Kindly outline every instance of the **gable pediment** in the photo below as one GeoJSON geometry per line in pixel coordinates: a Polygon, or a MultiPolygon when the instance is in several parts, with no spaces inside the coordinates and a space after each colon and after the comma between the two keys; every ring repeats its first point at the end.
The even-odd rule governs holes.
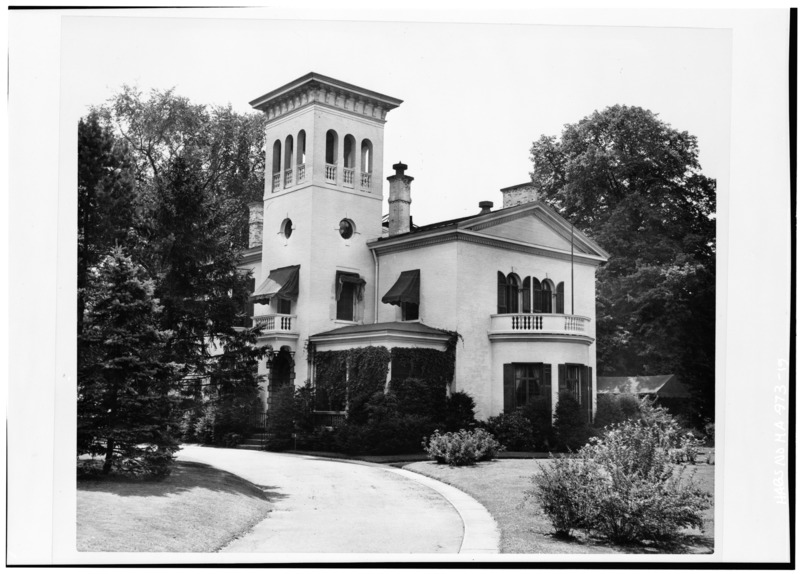
{"type": "Polygon", "coordinates": [[[607,253],[576,229],[573,242],[571,235],[572,230],[568,221],[540,203],[536,202],[508,210],[492,213],[479,218],[470,220],[462,228],[485,235],[508,241],[563,251],[569,251],[574,247],[575,254],[584,254],[594,256],[607,257],[607,253]]]}

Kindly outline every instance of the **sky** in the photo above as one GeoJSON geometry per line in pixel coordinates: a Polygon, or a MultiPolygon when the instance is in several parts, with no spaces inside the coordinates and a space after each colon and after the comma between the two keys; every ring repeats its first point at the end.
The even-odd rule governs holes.
{"type": "Polygon", "coordinates": [[[501,188],[529,181],[531,143],[543,135],[560,135],[563,126],[613,104],[637,105],[657,113],[663,121],[697,136],[704,173],[714,178],[725,169],[729,150],[731,39],[730,30],[686,27],[554,25],[402,21],[281,20],[258,17],[259,10],[175,11],[171,17],[118,16],[64,17],[61,35],[61,100],[78,117],[129,83],[144,90],[173,88],[196,103],[230,105],[240,112],[252,111],[247,102],[312,70],[405,101],[387,116],[384,141],[384,174],[392,174],[391,165],[402,160],[415,180],[412,186],[412,213],[418,225],[476,213],[479,201],[488,200],[502,206],[501,188]]]}

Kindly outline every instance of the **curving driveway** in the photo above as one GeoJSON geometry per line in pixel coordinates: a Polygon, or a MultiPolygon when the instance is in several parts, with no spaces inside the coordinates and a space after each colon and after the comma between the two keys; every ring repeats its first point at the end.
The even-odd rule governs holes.
{"type": "Polygon", "coordinates": [[[497,552],[499,537],[495,523],[484,508],[464,493],[437,481],[400,469],[374,464],[268,452],[184,446],[178,455],[178,459],[205,463],[240,476],[261,487],[275,507],[267,519],[256,525],[250,532],[223,548],[221,552],[295,553],[300,552],[351,553],[475,553],[497,552]]]}

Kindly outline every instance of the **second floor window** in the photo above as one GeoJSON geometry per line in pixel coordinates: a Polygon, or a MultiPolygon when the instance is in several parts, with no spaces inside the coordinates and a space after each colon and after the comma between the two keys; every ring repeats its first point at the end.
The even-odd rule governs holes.
{"type": "Polygon", "coordinates": [[[336,299],[337,303],[336,320],[355,321],[357,315],[356,311],[358,302],[362,300],[365,281],[358,274],[340,271],[336,273],[336,299]]]}

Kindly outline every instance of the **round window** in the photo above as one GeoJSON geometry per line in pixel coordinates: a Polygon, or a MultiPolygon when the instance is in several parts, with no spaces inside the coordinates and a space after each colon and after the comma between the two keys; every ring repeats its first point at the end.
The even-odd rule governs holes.
{"type": "Polygon", "coordinates": [[[281,231],[286,239],[290,238],[293,230],[292,223],[291,219],[287,218],[282,223],[281,231]]]}
{"type": "Polygon", "coordinates": [[[350,239],[354,233],[355,229],[354,224],[351,220],[347,219],[340,220],[339,229],[339,233],[343,239],[350,239]]]}

